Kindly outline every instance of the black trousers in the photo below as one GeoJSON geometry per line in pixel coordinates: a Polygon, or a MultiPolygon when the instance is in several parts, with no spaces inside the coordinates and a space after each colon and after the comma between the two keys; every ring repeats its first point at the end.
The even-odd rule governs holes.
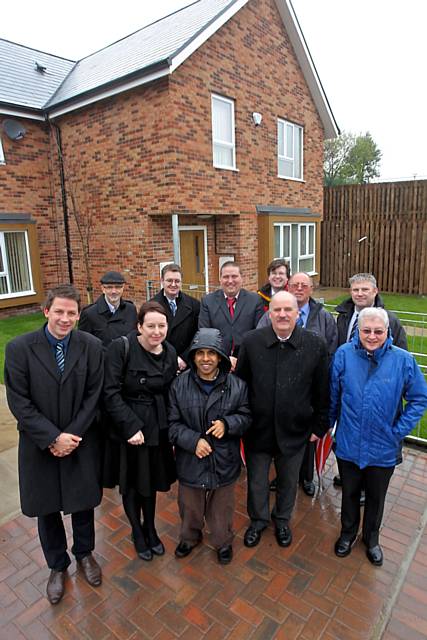
{"type": "MultiPolygon", "coordinates": [[[[70,565],[71,561],[67,551],[67,543],[66,534],[61,514],[59,511],[54,513],[38,517],[38,528],[39,536],[42,548],[47,564],[49,568],[58,571],[63,571],[70,565]]],[[[73,533],[73,545],[71,550],[76,559],[80,559],[88,555],[93,551],[95,543],[94,516],[94,509],[71,514],[72,527],[73,533]]]]}
{"type": "Polygon", "coordinates": [[[356,536],[359,528],[360,520],[360,499],[361,489],[365,488],[365,502],[362,529],[362,537],[365,544],[369,548],[377,545],[379,540],[379,531],[383,516],[386,495],[390,480],[394,471],[394,467],[368,466],[361,470],[355,463],[339,459],[339,469],[342,482],[341,536],[348,540],[356,536]]]}
{"type": "Polygon", "coordinates": [[[277,476],[277,489],[275,493],[275,504],[272,511],[271,516],[277,527],[283,527],[289,524],[297,493],[299,472],[304,451],[304,446],[294,456],[290,457],[279,452],[275,453],[257,452],[246,450],[247,481],[247,506],[248,514],[251,520],[251,526],[259,530],[264,529],[270,522],[269,500],[270,496],[269,485],[269,468],[273,459],[277,476]]]}
{"type": "Polygon", "coordinates": [[[315,458],[316,442],[308,441],[304,451],[304,454],[299,474],[299,480],[301,484],[304,481],[313,481],[314,473],[314,462],[315,458]]]}

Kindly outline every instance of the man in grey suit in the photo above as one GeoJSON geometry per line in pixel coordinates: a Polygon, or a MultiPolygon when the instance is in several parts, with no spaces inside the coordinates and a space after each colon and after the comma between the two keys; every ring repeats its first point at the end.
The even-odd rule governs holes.
{"type": "Polygon", "coordinates": [[[236,365],[239,348],[245,334],[249,331],[255,329],[259,320],[264,312],[262,303],[258,295],[242,288],[243,280],[239,265],[232,261],[226,261],[220,269],[220,281],[221,289],[207,295],[202,299],[199,318],[199,328],[215,328],[221,331],[225,350],[231,361],[233,370],[236,365]]]}

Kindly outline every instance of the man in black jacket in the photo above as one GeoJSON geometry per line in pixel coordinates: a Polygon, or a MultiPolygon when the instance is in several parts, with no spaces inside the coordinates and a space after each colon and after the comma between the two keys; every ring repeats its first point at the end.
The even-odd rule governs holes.
{"type": "MultiPolygon", "coordinates": [[[[352,276],[349,280],[351,298],[347,299],[336,307],[338,314],[337,320],[338,334],[338,347],[350,341],[357,329],[357,318],[361,310],[367,307],[385,307],[378,293],[377,283],[375,278],[372,274],[366,273],[359,273],[352,276]]],[[[386,310],[389,317],[390,328],[394,345],[407,350],[407,344],[406,333],[399,320],[394,314],[386,310]]]]}
{"type": "Polygon", "coordinates": [[[276,503],[272,515],[275,525],[275,533],[278,546],[286,547],[291,544],[292,536],[289,523],[296,497],[299,470],[307,441],[311,438],[321,437],[328,431],[328,357],[326,344],[323,338],[296,326],[299,313],[296,298],[288,292],[279,292],[272,299],[270,305],[271,326],[253,331],[246,335],[240,349],[236,372],[248,385],[253,424],[244,437],[248,478],[248,512],[251,522],[244,536],[245,546],[252,547],[259,543],[262,532],[270,522],[268,478],[270,465],[274,459],[277,475],[276,503]]]}
{"type": "Polygon", "coordinates": [[[188,354],[188,349],[197,330],[200,307],[200,302],[196,299],[182,292],[182,273],[181,268],[178,264],[170,263],[163,267],[161,273],[161,282],[162,288],[160,292],[153,297],[153,300],[160,303],[166,311],[168,323],[167,341],[175,347],[178,355],[178,366],[180,370],[184,370],[187,366],[188,354]]]}
{"type": "Polygon", "coordinates": [[[102,295],[92,304],[84,308],[81,313],[79,323],[79,329],[92,334],[99,338],[105,348],[116,338],[127,334],[131,331],[136,328],[137,318],[137,314],[135,306],[133,302],[122,299],[125,283],[125,279],[121,273],[114,271],[109,271],[103,275],[100,281],[101,285],[102,295]]]}
{"type": "Polygon", "coordinates": [[[246,383],[230,373],[230,361],[224,350],[219,329],[200,329],[194,338],[189,354],[190,368],[175,380],[170,390],[169,435],[171,443],[175,445],[177,472],[179,481],[178,500],[182,523],[179,543],[175,551],[177,558],[186,557],[201,540],[204,521],[208,524],[219,562],[227,565],[232,559],[234,500],[234,485],[240,473],[240,457],[239,446],[240,438],[250,425],[251,421],[246,383]]]}

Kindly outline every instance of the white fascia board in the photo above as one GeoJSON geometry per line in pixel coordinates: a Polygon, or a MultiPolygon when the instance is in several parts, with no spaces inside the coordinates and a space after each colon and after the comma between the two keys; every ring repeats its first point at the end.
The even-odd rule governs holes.
{"type": "Polygon", "coordinates": [[[22,118],[25,118],[38,121],[45,121],[45,117],[44,114],[31,113],[17,109],[5,108],[2,106],[0,106],[0,114],[5,115],[22,118]]]}
{"type": "Polygon", "coordinates": [[[123,84],[121,84],[103,91],[97,92],[90,96],[69,104],[65,104],[61,107],[55,108],[56,107],[47,108],[50,119],[57,117],[76,110],[99,101],[127,91],[134,88],[148,83],[170,74],[170,68],[164,68],[164,69],[136,79],[123,84]]]}
{"type": "Polygon", "coordinates": [[[235,2],[185,47],[174,56],[171,56],[171,73],[178,67],[193,53],[209,39],[213,35],[231,18],[244,6],[247,4],[248,0],[239,0],[235,2]]]}
{"type": "Polygon", "coordinates": [[[326,139],[335,138],[339,135],[339,130],[325,94],[308,48],[294,10],[290,0],[275,0],[277,7],[282,19],[304,76],[307,83],[316,106],[324,128],[326,139]]]}

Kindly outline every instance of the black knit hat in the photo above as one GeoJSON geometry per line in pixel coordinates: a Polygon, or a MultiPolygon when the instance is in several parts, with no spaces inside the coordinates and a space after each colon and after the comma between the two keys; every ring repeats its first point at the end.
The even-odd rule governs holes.
{"type": "Polygon", "coordinates": [[[108,272],[107,272],[102,276],[100,280],[101,284],[125,284],[125,280],[122,274],[116,271],[110,271],[108,272]]]}

